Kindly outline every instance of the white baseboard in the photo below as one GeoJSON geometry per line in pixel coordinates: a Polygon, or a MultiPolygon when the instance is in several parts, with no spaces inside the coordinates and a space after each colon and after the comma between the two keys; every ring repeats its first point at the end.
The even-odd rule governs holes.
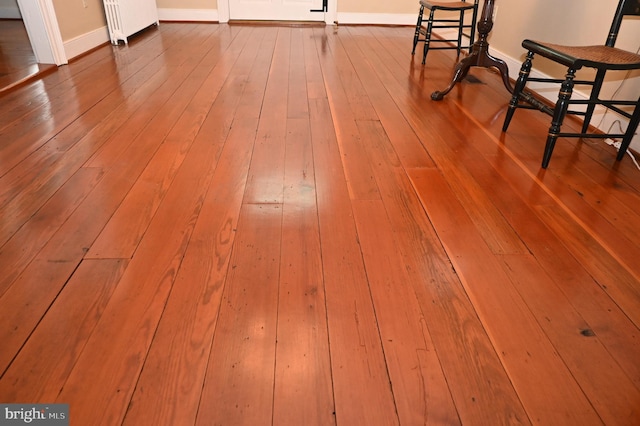
{"type": "Polygon", "coordinates": [[[105,26],[75,38],[64,42],[64,48],[66,56],[69,60],[82,54],[109,41],[109,37],[108,28],[105,26]]]}
{"type": "Polygon", "coordinates": [[[189,21],[198,22],[218,22],[219,20],[218,10],[214,9],[184,9],[162,8],[158,8],[158,14],[160,21],[180,21],[191,22],[189,21]]]}
{"type": "Polygon", "coordinates": [[[347,13],[337,12],[337,24],[360,24],[383,25],[410,25],[415,26],[416,24],[417,14],[392,14],[370,13],[347,13]]]}

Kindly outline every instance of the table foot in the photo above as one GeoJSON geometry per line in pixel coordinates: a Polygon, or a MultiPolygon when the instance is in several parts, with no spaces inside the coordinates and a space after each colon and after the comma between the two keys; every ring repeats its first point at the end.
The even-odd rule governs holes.
{"type": "Polygon", "coordinates": [[[451,91],[455,84],[463,80],[472,66],[479,66],[487,68],[494,67],[498,69],[502,77],[503,83],[509,92],[513,94],[513,89],[508,74],[508,67],[505,61],[494,57],[489,54],[489,45],[487,38],[493,26],[493,12],[495,0],[485,0],[483,7],[481,19],[477,24],[479,36],[479,40],[473,45],[471,54],[459,62],[455,67],[453,76],[451,82],[448,87],[441,91],[432,92],[431,99],[436,101],[441,100],[451,91]]]}
{"type": "Polygon", "coordinates": [[[455,67],[452,79],[448,87],[441,91],[434,91],[431,95],[431,99],[437,101],[442,100],[446,94],[450,92],[456,84],[462,81],[466,76],[470,68],[474,66],[478,66],[487,68],[494,67],[498,69],[502,77],[503,83],[509,93],[513,93],[513,89],[508,74],[508,67],[505,61],[492,56],[487,52],[486,48],[483,48],[478,51],[474,52],[469,56],[460,61],[455,67]]]}
{"type": "Polygon", "coordinates": [[[437,101],[442,100],[446,94],[448,94],[458,82],[462,81],[466,76],[471,66],[473,66],[477,61],[477,54],[472,53],[471,55],[458,62],[454,69],[453,77],[448,87],[441,91],[434,91],[431,95],[431,99],[437,101]]]}

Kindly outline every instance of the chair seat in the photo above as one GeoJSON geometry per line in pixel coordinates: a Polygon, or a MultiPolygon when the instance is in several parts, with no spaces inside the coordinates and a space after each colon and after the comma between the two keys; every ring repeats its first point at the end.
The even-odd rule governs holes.
{"type": "Polygon", "coordinates": [[[422,0],[420,2],[421,5],[430,10],[436,9],[445,10],[457,11],[462,10],[469,10],[475,7],[473,3],[460,1],[456,2],[438,2],[422,0]]]}
{"type": "Polygon", "coordinates": [[[533,41],[527,39],[522,42],[522,46],[528,50],[577,70],[584,66],[588,67],[601,69],[601,68],[622,70],[635,69],[640,68],[640,55],[613,47],[599,45],[593,46],[567,46],[533,41]]]}
{"type": "Polygon", "coordinates": [[[430,49],[444,50],[455,49],[459,58],[462,49],[467,49],[471,53],[475,38],[478,4],[479,0],[434,2],[429,0],[420,0],[420,8],[414,34],[413,42],[412,55],[415,54],[416,47],[419,42],[424,43],[422,64],[425,64],[427,54],[430,49]],[[453,37],[452,32],[446,33],[441,37],[432,37],[434,29],[441,30],[457,30],[457,37],[453,37]],[[425,9],[430,11],[425,18],[425,9]],[[468,39],[468,43],[463,43],[463,38],[468,39]]]}

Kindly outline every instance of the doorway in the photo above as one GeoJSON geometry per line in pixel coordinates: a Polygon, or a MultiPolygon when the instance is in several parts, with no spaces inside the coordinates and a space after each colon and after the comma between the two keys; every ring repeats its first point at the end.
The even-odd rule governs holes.
{"type": "Polygon", "coordinates": [[[39,73],[40,69],[34,54],[22,19],[16,13],[17,17],[6,17],[0,18],[0,93],[13,87],[39,73]]]}
{"type": "Polygon", "coordinates": [[[218,10],[220,22],[226,22],[230,20],[286,21],[310,21],[330,23],[335,22],[337,4],[337,0],[262,0],[258,1],[254,0],[218,0],[218,10]]]}
{"type": "Polygon", "coordinates": [[[68,62],[64,51],[64,47],[57,20],[52,0],[17,0],[20,12],[34,53],[39,64],[49,64],[62,65],[68,62]]]}

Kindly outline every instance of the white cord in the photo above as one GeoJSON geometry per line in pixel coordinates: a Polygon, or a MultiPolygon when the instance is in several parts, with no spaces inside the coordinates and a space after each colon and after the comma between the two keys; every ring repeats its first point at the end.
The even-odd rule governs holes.
{"type": "MultiPolygon", "coordinates": [[[[619,141],[615,141],[609,138],[608,138],[604,140],[607,144],[613,146],[619,151],[621,146],[621,142],[619,141]]],[[[631,158],[634,163],[639,170],[640,170],[640,165],[637,161],[634,156],[630,151],[631,150],[627,150],[626,152],[631,158]]]]}
{"type": "MultiPolygon", "coordinates": [[[[629,70],[618,87],[610,98],[614,99],[626,81],[632,70],[629,70]]],[[[613,146],[619,151],[621,146],[621,141],[615,141],[609,138],[604,140],[607,144],[613,146]]],[[[610,126],[608,132],[609,133],[611,132],[614,125],[617,124],[621,132],[623,131],[622,126],[620,120],[615,120],[610,126]]],[[[633,154],[628,150],[626,152],[630,157],[636,166],[640,171],[640,164],[636,160],[633,154]]],[[[599,128],[603,122],[605,117],[610,110],[606,108],[604,113],[597,128],[599,128]]],[[[640,47],[636,50],[636,54],[640,54],[640,47]]]]}

